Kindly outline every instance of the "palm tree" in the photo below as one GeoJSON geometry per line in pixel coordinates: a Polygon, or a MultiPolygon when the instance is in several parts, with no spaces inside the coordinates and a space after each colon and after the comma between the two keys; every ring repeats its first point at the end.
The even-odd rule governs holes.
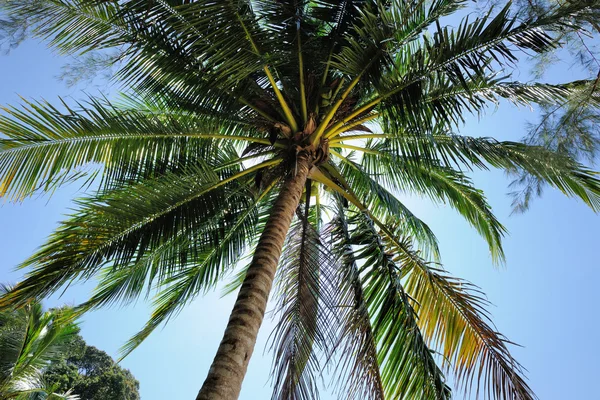
{"type": "Polygon", "coordinates": [[[458,387],[495,399],[531,399],[535,397],[507,346],[508,340],[494,329],[486,309],[488,303],[476,287],[445,272],[439,264],[437,241],[430,229],[402,203],[396,194],[411,193],[453,206],[486,240],[494,261],[503,262],[501,239],[506,231],[493,214],[482,192],[474,187],[463,169],[492,167],[528,177],[524,183],[547,184],[600,209],[600,183],[594,173],[567,156],[539,147],[481,137],[466,137],[455,133],[468,113],[480,115],[490,103],[551,104],[597,87],[591,80],[557,84],[512,82],[510,76],[521,50],[540,54],[561,45],[554,39],[563,30],[584,29],[600,17],[599,1],[567,2],[538,18],[518,19],[507,7],[480,18],[464,18],[454,30],[444,23],[466,4],[461,0],[318,0],[126,1],[42,0],[6,3],[5,10],[66,54],[115,50],[116,76],[125,93],[120,101],[92,98],[75,105],[27,101],[20,107],[7,108],[0,120],[0,195],[16,201],[42,189],[48,191],[83,175],[100,176],[98,190],[78,202],[78,208],[22,267],[31,268],[24,280],[0,299],[0,306],[28,304],[32,299],[46,297],[70,282],[100,277],[92,297],[78,308],[82,312],[116,302],[127,303],[153,290],[155,309],[147,325],[124,346],[124,356],[138,346],[154,329],[230,273],[248,251],[252,261],[239,269],[229,288],[239,292],[219,349],[197,399],[237,399],[274,282],[279,323],[273,334],[275,398],[307,399],[317,396],[316,376],[329,366],[344,398],[399,399],[446,399],[451,396],[444,374],[453,373],[458,387]]]}
{"type": "MultiPolygon", "coordinates": [[[[34,301],[18,309],[0,312],[0,400],[40,400],[44,399],[53,400],[78,400],[76,395],[55,393],[53,387],[44,380],[44,369],[53,360],[57,359],[65,349],[68,341],[78,330],[77,326],[71,322],[72,313],[67,309],[55,310],[44,312],[40,303],[34,301]]],[[[5,286],[0,286],[0,293],[5,294],[9,288],[5,286]]]]}

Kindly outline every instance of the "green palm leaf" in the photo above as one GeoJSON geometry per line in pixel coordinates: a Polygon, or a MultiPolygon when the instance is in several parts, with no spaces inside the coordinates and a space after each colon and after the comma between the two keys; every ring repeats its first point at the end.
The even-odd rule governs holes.
{"type": "Polygon", "coordinates": [[[435,166],[424,166],[420,163],[407,160],[386,152],[379,152],[375,154],[365,153],[362,163],[366,170],[374,174],[381,172],[383,176],[379,178],[398,190],[426,196],[437,202],[448,203],[468,221],[480,234],[487,242],[493,259],[497,261],[503,261],[504,257],[501,241],[506,231],[502,224],[496,218],[486,200],[482,191],[475,188],[469,178],[464,174],[449,167],[435,166]]]}
{"type": "Polygon", "coordinates": [[[517,174],[525,172],[541,183],[549,185],[572,197],[578,197],[594,210],[599,210],[600,181],[596,178],[597,173],[588,169],[568,156],[560,154],[539,146],[531,146],[516,142],[502,142],[489,138],[476,138],[456,135],[434,134],[430,139],[422,139],[407,137],[401,140],[410,143],[415,143],[421,147],[421,151],[428,154],[436,154],[448,164],[452,163],[483,168],[487,165],[506,170],[509,174],[517,174]]]}
{"type": "Polygon", "coordinates": [[[62,112],[47,103],[27,103],[23,109],[6,109],[8,115],[0,117],[0,130],[8,138],[0,140],[0,195],[13,199],[21,199],[32,194],[41,187],[50,188],[63,182],[65,173],[100,164],[105,169],[104,180],[109,187],[113,181],[135,180],[183,167],[197,158],[212,158],[223,139],[269,144],[268,140],[239,132],[240,125],[217,123],[201,116],[164,111],[160,112],[149,112],[145,110],[123,109],[108,103],[92,100],[88,107],[81,105],[79,109],[70,108],[65,104],[66,112],[62,112]]]}
{"type": "MultiPolygon", "coordinates": [[[[2,302],[25,303],[30,299],[49,294],[57,290],[64,284],[77,279],[87,279],[97,273],[102,266],[109,262],[117,269],[143,257],[145,253],[161,245],[174,235],[185,235],[193,239],[194,251],[209,249],[220,240],[219,231],[207,230],[205,225],[227,224],[229,219],[247,208],[248,194],[236,180],[260,168],[275,163],[270,161],[221,179],[207,165],[190,169],[184,174],[167,174],[155,180],[146,181],[136,186],[135,191],[130,188],[120,189],[80,202],[80,210],[57,231],[43,248],[21,266],[35,265],[34,270],[8,294],[2,297],[2,302]]],[[[176,260],[168,259],[165,266],[169,275],[177,271],[177,257],[183,258],[182,254],[172,254],[176,260]]],[[[212,274],[206,274],[205,281],[212,282],[212,274]]]]}
{"type": "MultiPolygon", "coordinates": [[[[183,253],[177,247],[180,236],[166,247],[167,251],[180,259],[177,270],[171,270],[175,263],[168,258],[158,273],[157,284],[158,292],[154,299],[154,309],[150,318],[141,331],[137,333],[123,346],[121,358],[125,357],[141,344],[155,329],[174,315],[201,293],[206,291],[217,282],[224,273],[238,262],[247,246],[259,232],[257,222],[259,216],[270,209],[261,203],[273,188],[274,182],[250,204],[236,214],[228,210],[224,227],[219,218],[211,223],[208,230],[214,245],[199,249],[193,248],[184,249],[183,253]],[[191,253],[188,260],[181,259],[182,254],[187,255],[191,253]]],[[[125,269],[115,275],[114,270],[108,271],[93,297],[81,307],[83,311],[116,301],[120,298],[131,299],[138,295],[146,281],[148,266],[138,261],[135,265],[135,275],[125,269]]],[[[160,248],[157,254],[150,253],[150,262],[156,256],[161,257],[164,249],[160,248]]],[[[154,265],[150,277],[151,282],[157,274],[154,265]]]]}
{"type": "Polygon", "coordinates": [[[491,398],[508,398],[531,399],[536,398],[531,389],[524,380],[522,367],[510,354],[507,346],[510,342],[495,330],[486,309],[490,304],[477,287],[463,280],[448,276],[446,272],[427,263],[411,250],[410,243],[386,232],[386,243],[388,248],[393,251],[398,262],[402,262],[406,291],[414,302],[416,312],[419,317],[418,324],[429,344],[443,355],[443,364],[447,370],[454,370],[455,375],[467,394],[475,386],[478,396],[482,385],[487,388],[484,396],[491,398]],[[486,383],[494,381],[493,389],[486,383]]]}
{"type": "Polygon", "coordinates": [[[417,324],[417,317],[407,295],[400,283],[402,260],[397,263],[388,255],[379,235],[366,216],[359,214],[350,222],[356,224],[350,244],[362,247],[355,255],[361,264],[360,270],[365,300],[372,321],[373,331],[378,347],[378,362],[380,366],[382,382],[387,398],[409,399],[413,398],[430,399],[439,399],[450,398],[449,390],[445,384],[445,379],[435,362],[433,355],[427,346],[417,324]]]}
{"type": "Polygon", "coordinates": [[[405,231],[419,243],[419,247],[424,253],[437,259],[440,257],[437,239],[427,224],[414,215],[403,203],[375,179],[371,178],[376,174],[370,174],[359,164],[351,160],[351,157],[345,157],[340,166],[340,176],[343,176],[349,187],[356,196],[367,206],[371,213],[384,220],[391,219],[395,220],[404,227],[405,231]]]}
{"type": "Polygon", "coordinates": [[[339,303],[341,324],[337,346],[341,361],[336,370],[340,376],[339,384],[341,393],[348,399],[372,399],[381,400],[386,399],[379,366],[377,344],[365,298],[358,264],[353,251],[348,221],[344,214],[344,210],[340,208],[328,227],[332,237],[333,247],[332,252],[340,261],[340,266],[338,270],[340,291],[338,295],[339,303]]]}
{"type": "Polygon", "coordinates": [[[327,281],[331,278],[332,260],[320,241],[319,234],[309,221],[307,214],[301,214],[301,218],[289,233],[281,264],[276,279],[276,289],[277,305],[274,311],[278,321],[270,339],[270,346],[274,353],[273,369],[272,373],[274,385],[273,399],[318,399],[317,375],[321,369],[318,357],[319,351],[326,354],[331,341],[330,336],[331,323],[333,318],[332,283],[327,281]]]}

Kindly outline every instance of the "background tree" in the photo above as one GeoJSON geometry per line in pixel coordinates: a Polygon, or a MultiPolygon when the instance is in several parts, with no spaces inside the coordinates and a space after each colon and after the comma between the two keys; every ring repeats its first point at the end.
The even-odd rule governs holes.
{"type": "Polygon", "coordinates": [[[6,137],[0,148],[0,194],[14,201],[81,176],[86,166],[102,164],[100,190],[80,202],[76,211],[23,266],[32,268],[25,280],[0,300],[2,306],[21,304],[52,293],[72,281],[100,276],[99,286],[80,312],[115,302],[128,302],[154,288],[156,307],[148,324],[125,347],[125,354],[140,344],[154,329],[229,272],[247,249],[254,249],[250,266],[239,271],[240,290],[224,337],[199,399],[237,398],[275,278],[280,321],[273,335],[275,398],[315,398],[315,379],[331,360],[339,360],[343,397],[440,399],[450,396],[443,372],[454,372],[459,387],[481,389],[491,398],[530,399],[534,397],[508,347],[508,341],[494,329],[486,310],[487,302],[476,288],[440,269],[436,238],[428,227],[407,209],[394,194],[409,192],[451,205],[487,240],[493,259],[501,263],[503,227],[463,170],[494,167],[516,174],[524,173],[571,196],[577,196],[596,211],[600,203],[600,181],[571,156],[547,147],[457,135],[465,113],[482,114],[487,104],[506,99],[517,104],[555,104],[587,89],[594,92],[589,101],[597,102],[594,82],[585,80],[561,84],[511,82],[510,72],[522,50],[541,54],[557,47],[563,31],[589,29],[600,15],[598,1],[560,4],[541,16],[516,18],[507,6],[478,19],[464,19],[455,30],[441,23],[465,4],[458,0],[408,1],[133,1],[113,2],[45,0],[7,3],[6,10],[31,24],[33,32],[67,53],[83,53],[92,49],[125,49],[117,77],[129,90],[120,103],[94,98],[75,106],[30,102],[7,110],[0,120],[0,130],[6,137]]]}
{"type": "MultiPolygon", "coordinates": [[[[4,310],[0,312],[0,399],[32,400],[37,399],[59,400],[57,399],[74,400],[79,398],[71,393],[69,388],[60,388],[48,380],[45,374],[46,369],[51,362],[60,357],[61,353],[66,349],[68,341],[76,334],[77,328],[72,322],[72,313],[69,309],[54,310],[43,312],[41,304],[33,301],[15,310],[4,310]]],[[[0,292],[5,293],[9,288],[1,285],[0,292]]]]}
{"type": "MultiPolygon", "coordinates": [[[[547,52],[530,54],[526,61],[531,65],[530,72],[533,78],[542,80],[555,65],[568,63],[570,70],[585,77],[591,84],[588,88],[574,92],[558,103],[543,103],[538,105],[539,113],[538,119],[527,123],[523,142],[544,147],[592,165],[596,165],[598,152],[600,148],[600,108],[594,98],[597,94],[600,81],[600,25],[595,21],[591,21],[590,29],[566,29],[560,32],[558,39],[563,45],[547,52]]],[[[542,181],[522,170],[511,185],[518,189],[512,192],[514,211],[521,212],[528,208],[530,200],[540,194],[544,185],[542,181]]],[[[570,3],[560,0],[517,0],[512,3],[520,14],[529,18],[541,17],[549,12],[557,5],[570,3]]],[[[481,0],[477,2],[481,13],[485,13],[493,6],[503,6],[510,2],[503,0],[481,0]]]]}
{"type": "Polygon", "coordinates": [[[140,400],[139,383],[134,377],[129,370],[121,368],[108,354],[92,346],[88,346],[80,335],[75,335],[67,344],[66,350],[62,353],[60,359],[53,360],[45,372],[45,377],[48,382],[62,391],[70,390],[82,399],[93,400],[140,400]]]}

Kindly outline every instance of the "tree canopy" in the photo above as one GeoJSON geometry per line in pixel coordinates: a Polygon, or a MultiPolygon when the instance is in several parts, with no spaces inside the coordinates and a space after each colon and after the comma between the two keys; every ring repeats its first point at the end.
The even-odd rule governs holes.
{"type": "Polygon", "coordinates": [[[58,359],[53,360],[45,372],[45,379],[61,391],[71,390],[73,394],[78,395],[80,399],[93,400],[140,400],[139,384],[130,371],[121,367],[106,353],[92,346],[88,346],[79,334],[70,339],[65,350],[58,359]]]}

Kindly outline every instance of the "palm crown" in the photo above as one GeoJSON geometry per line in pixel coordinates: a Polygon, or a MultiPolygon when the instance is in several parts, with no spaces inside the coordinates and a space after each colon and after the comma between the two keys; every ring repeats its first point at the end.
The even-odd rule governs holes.
{"type": "Polygon", "coordinates": [[[27,19],[34,32],[67,54],[117,48],[120,68],[115,77],[127,91],[120,102],[92,98],[75,106],[33,102],[7,109],[0,121],[0,194],[16,201],[38,190],[50,190],[87,172],[102,175],[98,191],[78,203],[78,209],[23,266],[32,268],[25,279],[0,300],[0,305],[19,305],[50,294],[71,281],[99,277],[99,286],[80,311],[135,299],[155,289],[155,309],[149,322],[124,348],[125,355],[184,305],[219,282],[249,250],[254,259],[240,270],[229,289],[241,288],[224,339],[199,398],[236,398],[275,278],[278,323],[273,336],[275,398],[315,398],[315,377],[335,358],[344,398],[437,399],[451,397],[442,371],[453,371],[459,387],[496,399],[530,399],[534,397],[503,336],[495,331],[486,310],[487,302],[475,286],[447,274],[437,262],[439,257],[435,234],[396,197],[396,193],[412,193],[452,205],[486,240],[493,258],[501,262],[503,229],[481,193],[460,169],[494,167],[521,174],[580,198],[596,211],[600,205],[600,185],[594,174],[574,160],[541,147],[452,133],[468,113],[481,114],[487,105],[505,99],[516,104],[551,104],[596,86],[585,80],[558,85],[511,82],[509,72],[518,59],[515,51],[545,52],[559,45],[554,36],[564,30],[581,29],[600,16],[598,1],[567,3],[538,18],[519,20],[507,7],[480,18],[464,19],[455,29],[443,26],[443,18],[466,6],[462,0],[178,1],[174,0],[134,1],[46,0],[8,3],[5,9],[14,16],[27,19]]]}

